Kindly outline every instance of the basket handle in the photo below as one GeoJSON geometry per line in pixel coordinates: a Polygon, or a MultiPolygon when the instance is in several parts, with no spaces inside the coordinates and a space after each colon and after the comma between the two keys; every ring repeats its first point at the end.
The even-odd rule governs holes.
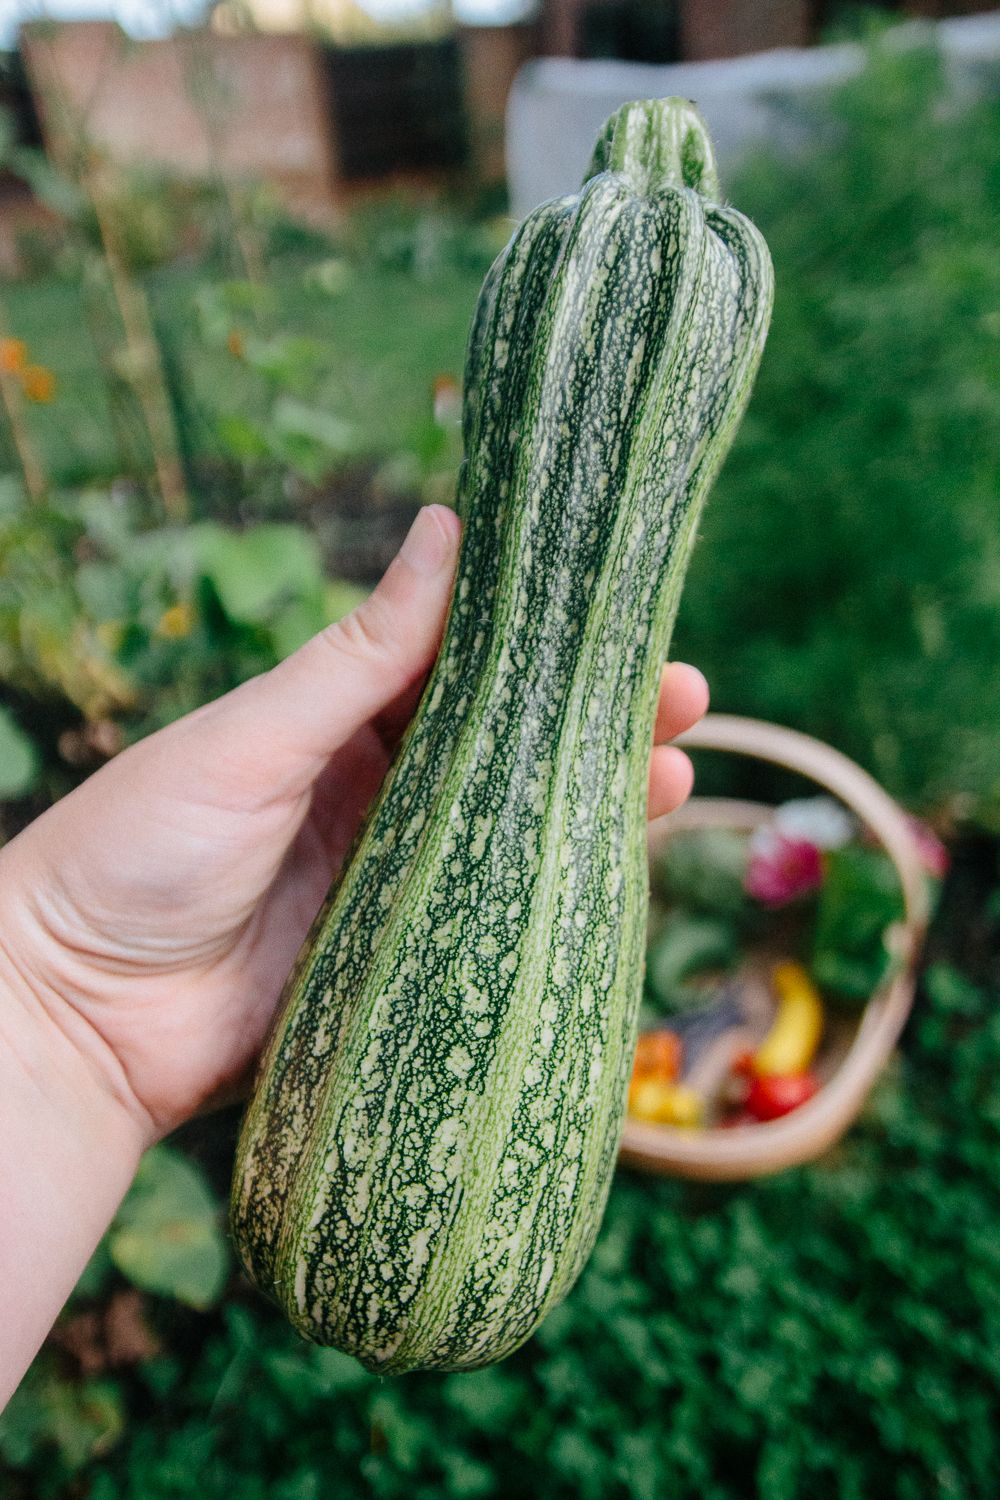
{"type": "Polygon", "coordinates": [[[674,743],[686,749],[715,749],[748,755],[802,773],[840,798],[872,829],[897,867],[904,895],[907,924],[917,941],[926,927],[930,913],[929,887],[920,852],[905,814],[872,777],[839,751],[803,733],[754,719],[724,714],[707,714],[698,724],[675,739],[674,743]]]}

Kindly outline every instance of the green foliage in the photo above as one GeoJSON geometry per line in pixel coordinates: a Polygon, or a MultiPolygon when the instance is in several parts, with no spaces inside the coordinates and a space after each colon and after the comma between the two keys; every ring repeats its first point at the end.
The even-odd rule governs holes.
{"type": "MultiPolygon", "coordinates": [[[[285,465],[313,483],[355,451],[355,432],[350,423],[302,399],[313,393],[324,369],[330,365],[329,352],[314,338],[286,333],[265,337],[245,331],[241,323],[262,327],[276,311],[273,288],[245,281],[200,286],[195,299],[202,333],[208,346],[225,349],[263,378],[264,410],[253,417],[240,412],[223,412],[216,418],[216,429],[225,452],[251,469],[254,461],[271,460],[285,465]]],[[[318,285],[325,291],[329,286],[329,262],[322,262],[318,285]]],[[[307,284],[316,284],[316,274],[307,284]]]]}
{"type": "Polygon", "coordinates": [[[461,453],[458,432],[443,430],[432,418],[432,384],[440,375],[459,381],[471,313],[485,266],[436,259],[420,274],[410,265],[377,255],[364,236],[350,256],[326,257],[303,267],[277,267],[265,288],[248,288],[247,282],[202,283],[194,289],[195,318],[190,317],[191,274],[181,269],[161,275],[151,288],[182,384],[191,431],[205,459],[216,449],[243,465],[246,485],[252,491],[274,465],[292,469],[310,484],[359,457],[381,459],[387,490],[418,491],[429,485],[426,499],[453,501],[461,453]]]}
{"type": "Polygon", "coordinates": [[[889,924],[903,920],[904,906],[898,875],[891,860],[880,850],[851,844],[824,854],[824,878],[817,905],[812,971],[821,985],[850,1000],[864,1001],[873,993],[887,967],[890,958],[882,938],[889,924]]]}
{"type": "Polygon", "coordinates": [[[133,1285],[200,1310],[215,1304],[224,1288],[229,1268],[228,1246],[222,1230],[222,1212],[200,1168],[181,1152],[162,1144],[150,1149],[143,1157],[133,1183],[74,1290],[74,1299],[98,1297],[113,1284],[115,1268],[133,1285]]]}
{"type": "MultiPolygon", "coordinates": [[[[62,493],[47,507],[27,506],[15,485],[0,491],[0,680],[19,697],[63,705],[62,726],[82,714],[87,722],[115,719],[128,739],[135,739],[273,665],[364,599],[366,591],[343,581],[325,579],[317,541],[300,524],[271,522],[243,532],[207,520],[188,526],[143,526],[143,509],[133,496],[92,491],[62,493]]],[[[0,716],[0,795],[21,795],[32,787],[43,764],[50,796],[65,789],[53,743],[33,744],[5,710],[0,716]]]]}
{"type": "MultiPolygon", "coordinates": [[[[272,264],[263,283],[225,277],[212,257],[149,263],[139,278],[150,300],[195,491],[202,473],[228,460],[240,467],[245,494],[269,494],[274,476],[290,469],[311,483],[361,457],[393,463],[410,491],[430,482],[430,499],[453,499],[460,455],[456,443],[444,443],[432,419],[432,382],[442,374],[460,380],[470,319],[484,271],[512,226],[475,226],[444,215],[445,228],[424,239],[446,249],[416,258],[378,250],[379,236],[351,230],[341,254],[331,256],[329,244],[272,264]]],[[[121,330],[97,267],[68,249],[52,275],[9,285],[4,292],[11,332],[28,343],[32,359],[54,370],[58,382],[54,401],[27,412],[30,431],[48,474],[60,485],[109,480],[121,471],[120,412],[121,330]]],[[[412,242],[414,219],[400,209],[388,217],[386,233],[412,242]]],[[[142,458],[146,439],[131,435],[132,446],[142,458]]]]}
{"type": "Polygon", "coordinates": [[[39,768],[39,757],[35,746],[7,709],[0,705],[0,799],[21,797],[31,791],[36,782],[39,768]]]}
{"type": "Polygon", "coordinates": [[[718,918],[692,914],[678,908],[669,913],[655,942],[647,954],[646,971],[646,990],[656,1004],[668,1013],[705,1000],[705,990],[684,982],[697,972],[729,967],[737,953],[736,934],[732,924],[718,918]]]}
{"type": "Polygon", "coordinates": [[[68,1475],[112,1448],[121,1436],[126,1422],[120,1390],[112,1381],[86,1381],[76,1385],[60,1378],[52,1361],[44,1357],[37,1361],[0,1417],[0,1457],[16,1469],[28,1465],[36,1454],[53,1451],[58,1454],[57,1472],[68,1475]]]}
{"type": "Polygon", "coordinates": [[[303,1344],[280,1316],[234,1283],[222,1308],[196,1316],[159,1301],[160,1354],[101,1382],[70,1380],[43,1354],[0,1424],[0,1490],[51,1497],[83,1493],[104,1500],[222,1500],[232,1495],[291,1500],[442,1500],[492,1495],[530,1500],[764,1500],[990,1500],[998,1488],[1000,1197],[995,1168],[1000,1141],[1000,990],[982,974],[994,972],[998,930],[988,896],[996,884],[997,844],[969,848],[960,860],[903,1057],[881,1084],[849,1138],[813,1166],[728,1188],[618,1174],[597,1248],[579,1284],[528,1345],[502,1364],[470,1375],[415,1374],[378,1382],[347,1356],[303,1344]],[[972,879],[980,893],[956,910],[955,892],[972,879]],[[67,1487],[74,1468],[83,1491],[67,1487]]]}
{"type": "Polygon", "coordinates": [[[77,567],[74,550],[85,531],[78,518],[62,510],[29,506],[14,499],[8,489],[4,511],[0,512],[0,679],[16,689],[42,696],[58,692],[89,718],[97,719],[130,706],[134,693],[100,629],[111,578],[105,571],[77,567]],[[88,586],[92,596],[104,584],[104,598],[87,601],[88,586]]]}
{"type": "Polygon", "coordinates": [[[267,627],[278,659],[296,649],[331,620],[320,556],[315,540],[298,525],[265,523],[239,534],[209,521],[194,526],[191,531],[195,559],[202,576],[211,582],[228,619],[238,625],[267,627]]]}
{"type": "Polygon", "coordinates": [[[768,718],[812,732],[856,757],[895,793],[915,803],[960,791],[982,794],[1000,777],[995,705],[1000,699],[1000,596],[998,590],[1000,375],[1000,246],[996,206],[1000,170],[1000,97],[992,74],[980,99],[950,96],[934,51],[887,47],[810,117],[817,143],[808,153],[754,159],[732,189],[734,201],[757,220],[771,247],[776,273],[775,315],[754,398],[709,506],[683,598],[674,652],[701,665],[712,684],[714,707],[768,718]]]}
{"type": "Polygon", "coordinates": [[[443,204],[418,204],[401,195],[393,198],[373,198],[355,210],[346,235],[352,256],[364,263],[413,273],[419,279],[428,281],[449,270],[471,272],[481,282],[494,259],[511,235],[512,222],[502,217],[475,222],[463,214],[452,212],[443,204]]]}
{"type": "Polygon", "coordinates": [[[219,1210],[197,1168],[182,1155],[161,1144],[146,1153],[127,1196],[121,1204],[106,1238],[109,1258],[135,1286],[173,1298],[194,1308],[205,1308],[216,1302],[228,1274],[228,1251],[219,1225],[219,1210]]]}

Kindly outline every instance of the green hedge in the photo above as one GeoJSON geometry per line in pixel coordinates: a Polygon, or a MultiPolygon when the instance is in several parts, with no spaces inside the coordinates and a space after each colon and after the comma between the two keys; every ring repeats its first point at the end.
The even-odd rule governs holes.
{"type": "Polygon", "coordinates": [[[681,609],[675,652],[697,662],[710,677],[715,707],[776,720],[818,734],[859,759],[898,795],[923,803],[957,792],[985,793],[1000,777],[1000,550],[1000,103],[998,75],[978,101],[956,100],[945,87],[940,60],[934,51],[887,49],[875,52],[867,69],[814,111],[815,149],[801,155],[756,159],[733,190],[734,201],[758,221],[771,247],[776,269],[776,311],[757,387],[729,461],[711,497],[681,609]]]}

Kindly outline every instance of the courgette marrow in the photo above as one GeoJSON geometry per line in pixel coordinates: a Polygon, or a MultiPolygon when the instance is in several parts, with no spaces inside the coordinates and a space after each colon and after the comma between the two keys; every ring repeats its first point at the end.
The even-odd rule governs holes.
{"type": "Polygon", "coordinates": [[[466,364],[463,463],[457,504],[465,526],[455,593],[438,661],[396,761],[292,974],[243,1128],[233,1193],[232,1228],[247,1271],[308,1339],[350,1352],[373,1372],[477,1369],[516,1348],[575,1281],[597,1233],[617,1153],[635,1041],[646,907],[645,810],[648,761],[659,679],[700,506],[728,447],[759,362],[771,306],[771,264],[760,232],[718,198],[712,149],[701,117],[684,99],[626,104],[603,128],[582,190],[530,213],[487,275],[474,318],[466,364]]]}

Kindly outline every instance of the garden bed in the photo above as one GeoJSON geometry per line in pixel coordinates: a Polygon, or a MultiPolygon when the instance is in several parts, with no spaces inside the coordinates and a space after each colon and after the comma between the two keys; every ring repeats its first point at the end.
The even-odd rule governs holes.
{"type": "MultiPolygon", "coordinates": [[[[243,1495],[282,1499],[469,1496],[737,1500],[883,1496],[893,1500],[993,1495],[1000,1478],[994,1434],[1000,1418],[1000,1374],[995,1361],[1000,1203],[995,1167],[1000,1140],[1000,1034],[994,1019],[1000,992],[1000,842],[969,829],[957,841],[913,1016],[898,1059],[845,1142],[814,1165],[751,1184],[725,1187],[654,1180],[619,1172],[598,1246],[580,1284],[525,1348],[497,1367],[472,1375],[415,1374],[380,1383],[343,1356],[311,1350],[233,1273],[220,1304],[201,1313],[147,1293],[138,1311],[158,1352],[130,1364],[99,1366],[112,1355],[107,1331],[92,1338],[87,1382],[64,1334],[56,1337],[2,1423],[3,1493],[15,1500],[52,1495],[147,1500],[243,1495]],[[104,1432],[109,1451],[73,1465],[104,1432]]],[[[238,1120],[233,1110],[187,1127],[176,1138],[223,1199],[238,1120]]],[[[63,1322],[107,1312],[129,1284],[116,1272],[98,1297],[77,1301],[63,1322]]]]}

